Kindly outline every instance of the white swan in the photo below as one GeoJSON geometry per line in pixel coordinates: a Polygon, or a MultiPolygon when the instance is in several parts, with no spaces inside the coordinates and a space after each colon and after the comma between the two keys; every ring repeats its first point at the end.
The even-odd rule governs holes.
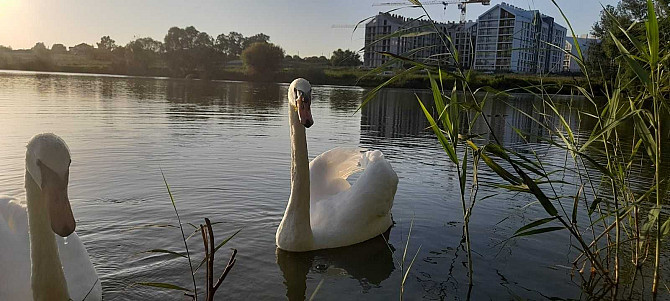
{"type": "Polygon", "coordinates": [[[291,192],[285,213],[276,233],[276,245],[282,250],[298,252],[346,246],[362,242],[380,235],[392,225],[391,209],[398,182],[398,177],[380,151],[369,151],[363,154],[356,148],[335,148],[320,155],[308,164],[308,157],[305,130],[313,124],[310,108],[311,100],[311,86],[307,80],[300,78],[293,81],[288,89],[291,148],[291,192]],[[359,179],[351,186],[347,180],[348,176],[364,168],[359,179]]]}
{"type": "Polygon", "coordinates": [[[102,300],[102,292],[99,279],[83,244],[74,231],[76,224],[71,211],[67,190],[69,175],[70,155],[68,147],[61,138],[53,134],[38,134],[27,144],[25,182],[26,194],[26,203],[7,197],[0,197],[0,300],[102,300]]]}

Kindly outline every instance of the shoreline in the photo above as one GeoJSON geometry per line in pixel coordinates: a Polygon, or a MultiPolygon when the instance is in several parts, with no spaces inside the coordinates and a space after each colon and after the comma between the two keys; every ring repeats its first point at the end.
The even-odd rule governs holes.
{"type": "MultiPolygon", "coordinates": [[[[373,88],[387,81],[392,76],[363,76],[369,71],[351,68],[332,69],[328,68],[297,68],[291,69],[287,68],[279,72],[263,78],[254,77],[247,74],[242,69],[223,70],[206,79],[173,77],[163,74],[136,74],[123,74],[85,68],[76,68],[80,70],[36,70],[1,68],[0,73],[71,75],[86,76],[175,80],[231,81],[287,84],[297,77],[304,77],[314,84],[318,85],[356,87],[361,88],[373,88]]],[[[574,95],[566,85],[578,85],[586,83],[584,77],[572,77],[556,75],[543,77],[518,74],[482,74],[478,73],[471,82],[472,88],[490,87],[499,91],[505,91],[509,93],[530,93],[522,89],[542,84],[548,93],[560,95],[574,95]]],[[[430,83],[427,76],[420,74],[406,77],[386,86],[385,88],[416,89],[429,89],[430,83]]],[[[453,82],[452,77],[444,80],[445,86],[453,82]]],[[[602,94],[599,83],[594,83],[595,89],[602,94]]]]}

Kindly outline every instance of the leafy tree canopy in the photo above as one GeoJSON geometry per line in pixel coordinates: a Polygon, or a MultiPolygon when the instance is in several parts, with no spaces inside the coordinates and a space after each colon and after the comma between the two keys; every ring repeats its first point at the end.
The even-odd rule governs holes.
{"type": "Polygon", "coordinates": [[[115,43],[115,41],[109,36],[102,36],[100,42],[97,43],[98,49],[102,50],[111,51],[118,47],[115,43]]]}
{"type": "Polygon", "coordinates": [[[331,64],[334,66],[358,66],[362,64],[362,62],[360,59],[360,55],[354,51],[348,50],[336,49],[333,53],[330,59],[331,64]]]}
{"type": "Polygon", "coordinates": [[[271,43],[257,42],[252,44],[243,51],[241,57],[249,72],[253,74],[261,74],[265,73],[267,74],[277,72],[284,57],[284,50],[280,47],[271,43]]]}

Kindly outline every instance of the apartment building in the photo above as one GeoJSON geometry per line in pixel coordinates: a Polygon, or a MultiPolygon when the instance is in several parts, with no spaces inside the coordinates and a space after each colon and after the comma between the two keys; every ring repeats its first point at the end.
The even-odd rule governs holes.
{"type": "Polygon", "coordinates": [[[493,72],[535,73],[550,73],[562,71],[564,56],[562,51],[565,41],[566,28],[554,22],[554,18],[542,14],[536,10],[525,10],[503,2],[493,7],[478,17],[477,25],[477,42],[475,50],[474,70],[493,72]]]}
{"type": "MultiPolygon", "coordinates": [[[[565,49],[567,53],[565,53],[563,64],[563,71],[573,73],[580,73],[581,69],[579,65],[575,59],[578,55],[577,47],[573,47],[574,40],[572,36],[566,37],[565,49]],[[572,55],[567,54],[571,53],[572,55]]],[[[579,44],[584,60],[588,60],[589,52],[590,47],[600,43],[600,40],[587,34],[577,37],[577,42],[579,44]]]]}
{"type": "Polygon", "coordinates": [[[448,55],[451,45],[445,37],[449,37],[454,48],[458,50],[460,68],[471,68],[485,72],[507,72],[536,74],[563,72],[565,61],[564,48],[567,29],[556,23],[553,17],[541,14],[538,10],[526,10],[503,2],[494,6],[478,17],[477,22],[457,23],[440,23],[432,24],[423,20],[410,19],[394,14],[380,13],[367,23],[365,29],[365,40],[364,67],[379,67],[390,59],[379,52],[387,52],[407,56],[429,64],[444,64],[455,65],[454,60],[448,55]],[[385,39],[383,37],[400,30],[405,33],[385,39]]]}
{"type": "Polygon", "coordinates": [[[455,64],[453,57],[447,54],[451,52],[452,44],[459,54],[459,65],[464,68],[470,68],[474,58],[474,47],[476,43],[476,22],[458,23],[454,22],[433,24],[424,20],[418,20],[382,12],[366,23],[365,34],[364,67],[379,67],[390,59],[379,52],[388,52],[409,57],[428,64],[455,64]],[[386,38],[382,38],[399,30],[403,31],[403,34],[386,38]]]}

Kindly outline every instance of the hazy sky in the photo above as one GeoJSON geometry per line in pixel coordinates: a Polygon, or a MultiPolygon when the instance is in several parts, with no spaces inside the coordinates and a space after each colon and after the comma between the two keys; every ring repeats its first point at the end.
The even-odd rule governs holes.
{"type": "MultiPolygon", "coordinates": [[[[224,0],[214,1],[192,0],[110,0],[106,1],[62,0],[0,0],[0,45],[8,45],[16,49],[32,47],[36,42],[43,42],[49,47],[56,42],[71,46],[83,42],[94,44],[104,35],[110,35],[118,44],[123,45],[135,38],[148,36],[162,41],[169,28],[173,26],[183,27],[192,25],[214,37],[221,33],[236,31],[248,36],[261,32],[270,36],[273,43],[277,43],[285,49],[287,54],[297,54],[301,56],[328,55],[338,48],[357,50],[363,46],[363,30],[359,29],[352,35],[352,28],[333,28],[333,25],[352,25],[367,17],[392,8],[371,5],[380,2],[395,2],[403,0],[289,0],[270,0],[260,1],[224,0]]],[[[593,23],[598,19],[602,4],[615,4],[618,0],[557,0],[572,23],[577,34],[588,33],[593,23]]],[[[505,2],[527,9],[539,9],[542,13],[553,16],[562,24],[566,25],[550,0],[509,0],[505,2]]],[[[442,5],[428,6],[430,15],[437,21],[458,20],[459,16],[455,5],[449,5],[445,14],[442,5]]],[[[468,19],[473,19],[490,7],[472,3],[468,8],[468,19]]],[[[399,13],[408,16],[419,16],[419,11],[415,9],[403,9],[399,13]]],[[[491,0],[492,6],[503,1],[491,0]]]]}

